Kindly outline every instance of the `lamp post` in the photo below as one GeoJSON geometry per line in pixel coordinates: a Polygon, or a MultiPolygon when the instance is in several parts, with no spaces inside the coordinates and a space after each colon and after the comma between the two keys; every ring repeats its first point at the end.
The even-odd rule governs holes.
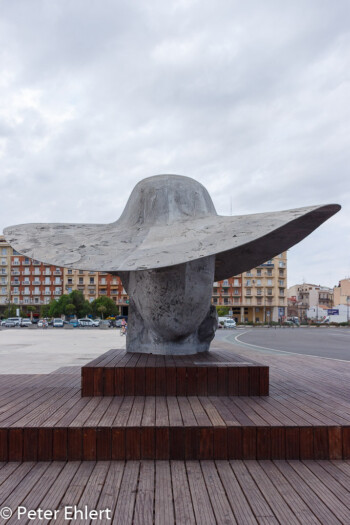
{"type": "Polygon", "coordinates": [[[347,296],[347,322],[349,325],[349,310],[350,296],[347,296]]]}

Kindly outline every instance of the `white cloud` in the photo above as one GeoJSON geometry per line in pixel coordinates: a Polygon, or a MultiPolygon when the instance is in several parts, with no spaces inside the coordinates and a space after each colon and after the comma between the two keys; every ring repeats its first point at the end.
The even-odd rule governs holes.
{"type": "Polygon", "coordinates": [[[0,229],[14,223],[42,221],[110,222],[118,217],[133,186],[144,177],[160,173],[178,173],[196,178],[208,188],[219,213],[229,214],[231,206],[234,214],[261,212],[336,201],[343,205],[342,211],[290,252],[289,284],[302,278],[330,285],[350,272],[350,263],[345,241],[348,237],[350,184],[348,174],[350,129],[349,78],[350,62],[348,25],[350,6],[345,0],[282,3],[277,1],[219,2],[177,1],[170,5],[156,0],[145,3],[64,1],[21,0],[2,4],[3,14],[0,24],[1,65],[0,92],[0,229]]]}

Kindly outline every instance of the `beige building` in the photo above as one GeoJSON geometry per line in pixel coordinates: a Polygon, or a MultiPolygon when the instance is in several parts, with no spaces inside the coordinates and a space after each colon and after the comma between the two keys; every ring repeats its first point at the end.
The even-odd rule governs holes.
{"type": "Polygon", "coordinates": [[[64,292],[62,293],[68,294],[75,290],[81,291],[86,299],[91,302],[98,297],[98,273],[96,272],[70,269],[64,268],[64,292]]]}
{"type": "Polygon", "coordinates": [[[335,286],[333,290],[334,296],[334,304],[335,306],[344,305],[350,305],[350,280],[349,278],[347,279],[340,280],[338,286],[335,286]]]}
{"type": "Polygon", "coordinates": [[[254,322],[258,323],[271,322],[277,322],[286,316],[287,304],[286,294],[287,278],[287,251],[283,253],[259,266],[242,274],[242,299],[245,312],[243,322],[254,322]]]}
{"type": "Polygon", "coordinates": [[[212,303],[216,306],[228,306],[233,317],[239,322],[254,322],[258,323],[271,322],[276,322],[286,316],[287,302],[286,296],[287,276],[287,251],[251,270],[240,275],[218,282],[214,282],[213,287],[212,303]]]}
{"type": "Polygon", "coordinates": [[[332,307],[334,303],[333,294],[333,289],[324,286],[307,283],[297,284],[287,289],[287,294],[290,305],[290,311],[287,315],[293,315],[297,312],[298,317],[302,320],[307,318],[307,310],[318,307],[324,310],[326,310],[332,307]]]}

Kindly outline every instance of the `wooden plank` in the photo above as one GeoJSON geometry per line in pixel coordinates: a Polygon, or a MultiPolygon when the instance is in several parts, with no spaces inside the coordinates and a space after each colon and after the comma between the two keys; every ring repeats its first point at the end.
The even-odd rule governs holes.
{"type": "Polygon", "coordinates": [[[67,428],[53,428],[53,446],[52,459],[58,461],[66,461],[68,457],[68,433],[67,428]]]}
{"type": "Polygon", "coordinates": [[[186,471],[185,463],[178,461],[171,461],[171,480],[172,484],[174,508],[176,524],[179,525],[188,525],[195,523],[195,519],[186,471]]]}
{"type": "Polygon", "coordinates": [[[23,461],[38,461],[38,428],[23,428],[23,461]]]}
{"type": "Polygon", "coordinates": [[[105,427],[96,427],[96,460],[110,460],[112,455],[112,432],[111,428],[105,427]]]}
{"type": "Polygon", "coordinates": [[[119,492],[117,503],[115,510],[113,523],[117,525],[131,525],[133,520],[134,508],[136,495],[138,484],[138,479],[140,466],[140,462],[136,461],[128,461],[125,466],[124,473],[119,492]]]}
{"type": "Polygon", "coordinates": [[[155,525],[161,525],[165,524],[170,525],[175,523],[174,509],[173,504],[173,496],[171,482],[170,466],[168,462],[159,462],[156,464],[155,497],[155,508],[154,521],[155,525]]]}
{"type": "Polygon", "coordinates": [[[217,461],[215,462],[218,474],[227,498],[238,523],[241,525],[257,525],[258,522],[253,513],[247,499],[230,466],[229,462],[225,461],[217,461]]]}
{"type": "Polygon", "coordinates": [[[300,459],[314,459],[314,431],[313,427],[299,427],[300,441],[300,459]]]}
{"type": "Polygon", "coordinates": [[[259,523],[265,523],[271,525],[276,525],[280,523],[276,518],[269,504],[264,497],[247,469],[247,462],[237,461],[230,461],[230,465],[235,476],[246,498],[249,502],[253,513],[257,518],[259,523]]]}
{"type": "Polygon", "coordinates": [[[196,521],[196,523],[203,525],[211,525],[216,523],[215,517],[212,508],[204,479],[199,462],[189,461],[186,464],[187,476],[193,504],[193,509],[196,521]]]}
{"type": "Polygon", "coordinates": [[[134,521],[134,525],[153,525],[154,508],[155,472],[155,463],[152,461],[142,461],[140,465],[139,481],[135,504],[134,521]]]}
{"type": "MultiPolygon", "coordinates": [[[[111,516],[113,517],[118,498],[123,475],[124,471],[124,461],[111,461],[106,479],[102,487],[96,510],[102,510],[109,509],[111,512],[111,516]]],[[[108,525],[111,523],[111,519],[109,519],[104,515],[101,519],[97,520],[99,525],[108,525]]]]}
{"type": "Polygon", "coordinates": [[[329,446],[327,458],[332,459],[342,459],[342,427],[328,427],[328,448],[329,446]]]}
{"type": "Polygon", "coordinates": [[[237,522],[234,515],[219,476],[217,472],[215,463],[212,461],[202,461],[201,464],[203,474],[206,484],[216,521],[216,523],[225,523],[236,524],[237,522]]]}
{"type": "Polygon", "coordinates": [[[8,432],[8,461],[22,461],[23,453],[23,429],[19,428],[10,428],[8,432]]]}
{"type": "Polygon", "coordinates": [[[82,428],[69,427],[67,430],[68,431],[67,435],[68,441],[68,460],[74,461],[81,460],[83,455],[83,446],[82,442],[83,438],[82,433],[82,428]]]}

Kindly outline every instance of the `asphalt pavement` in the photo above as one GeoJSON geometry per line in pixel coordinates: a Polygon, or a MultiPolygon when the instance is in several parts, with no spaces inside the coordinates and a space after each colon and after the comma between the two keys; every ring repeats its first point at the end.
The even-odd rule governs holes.
{"type": "Polygon", "coordinates": [[[256,327],[252,328],[240,328],[233,330],[219,330],[216,337],[220,340],[225,340],[241,347],[247,347],[266,354],[281,354],[286,353],[316,356],[331,359],[350,361],[350,329],[344,328],[322,327],[295,327],[259,328],[256,327]]]}

